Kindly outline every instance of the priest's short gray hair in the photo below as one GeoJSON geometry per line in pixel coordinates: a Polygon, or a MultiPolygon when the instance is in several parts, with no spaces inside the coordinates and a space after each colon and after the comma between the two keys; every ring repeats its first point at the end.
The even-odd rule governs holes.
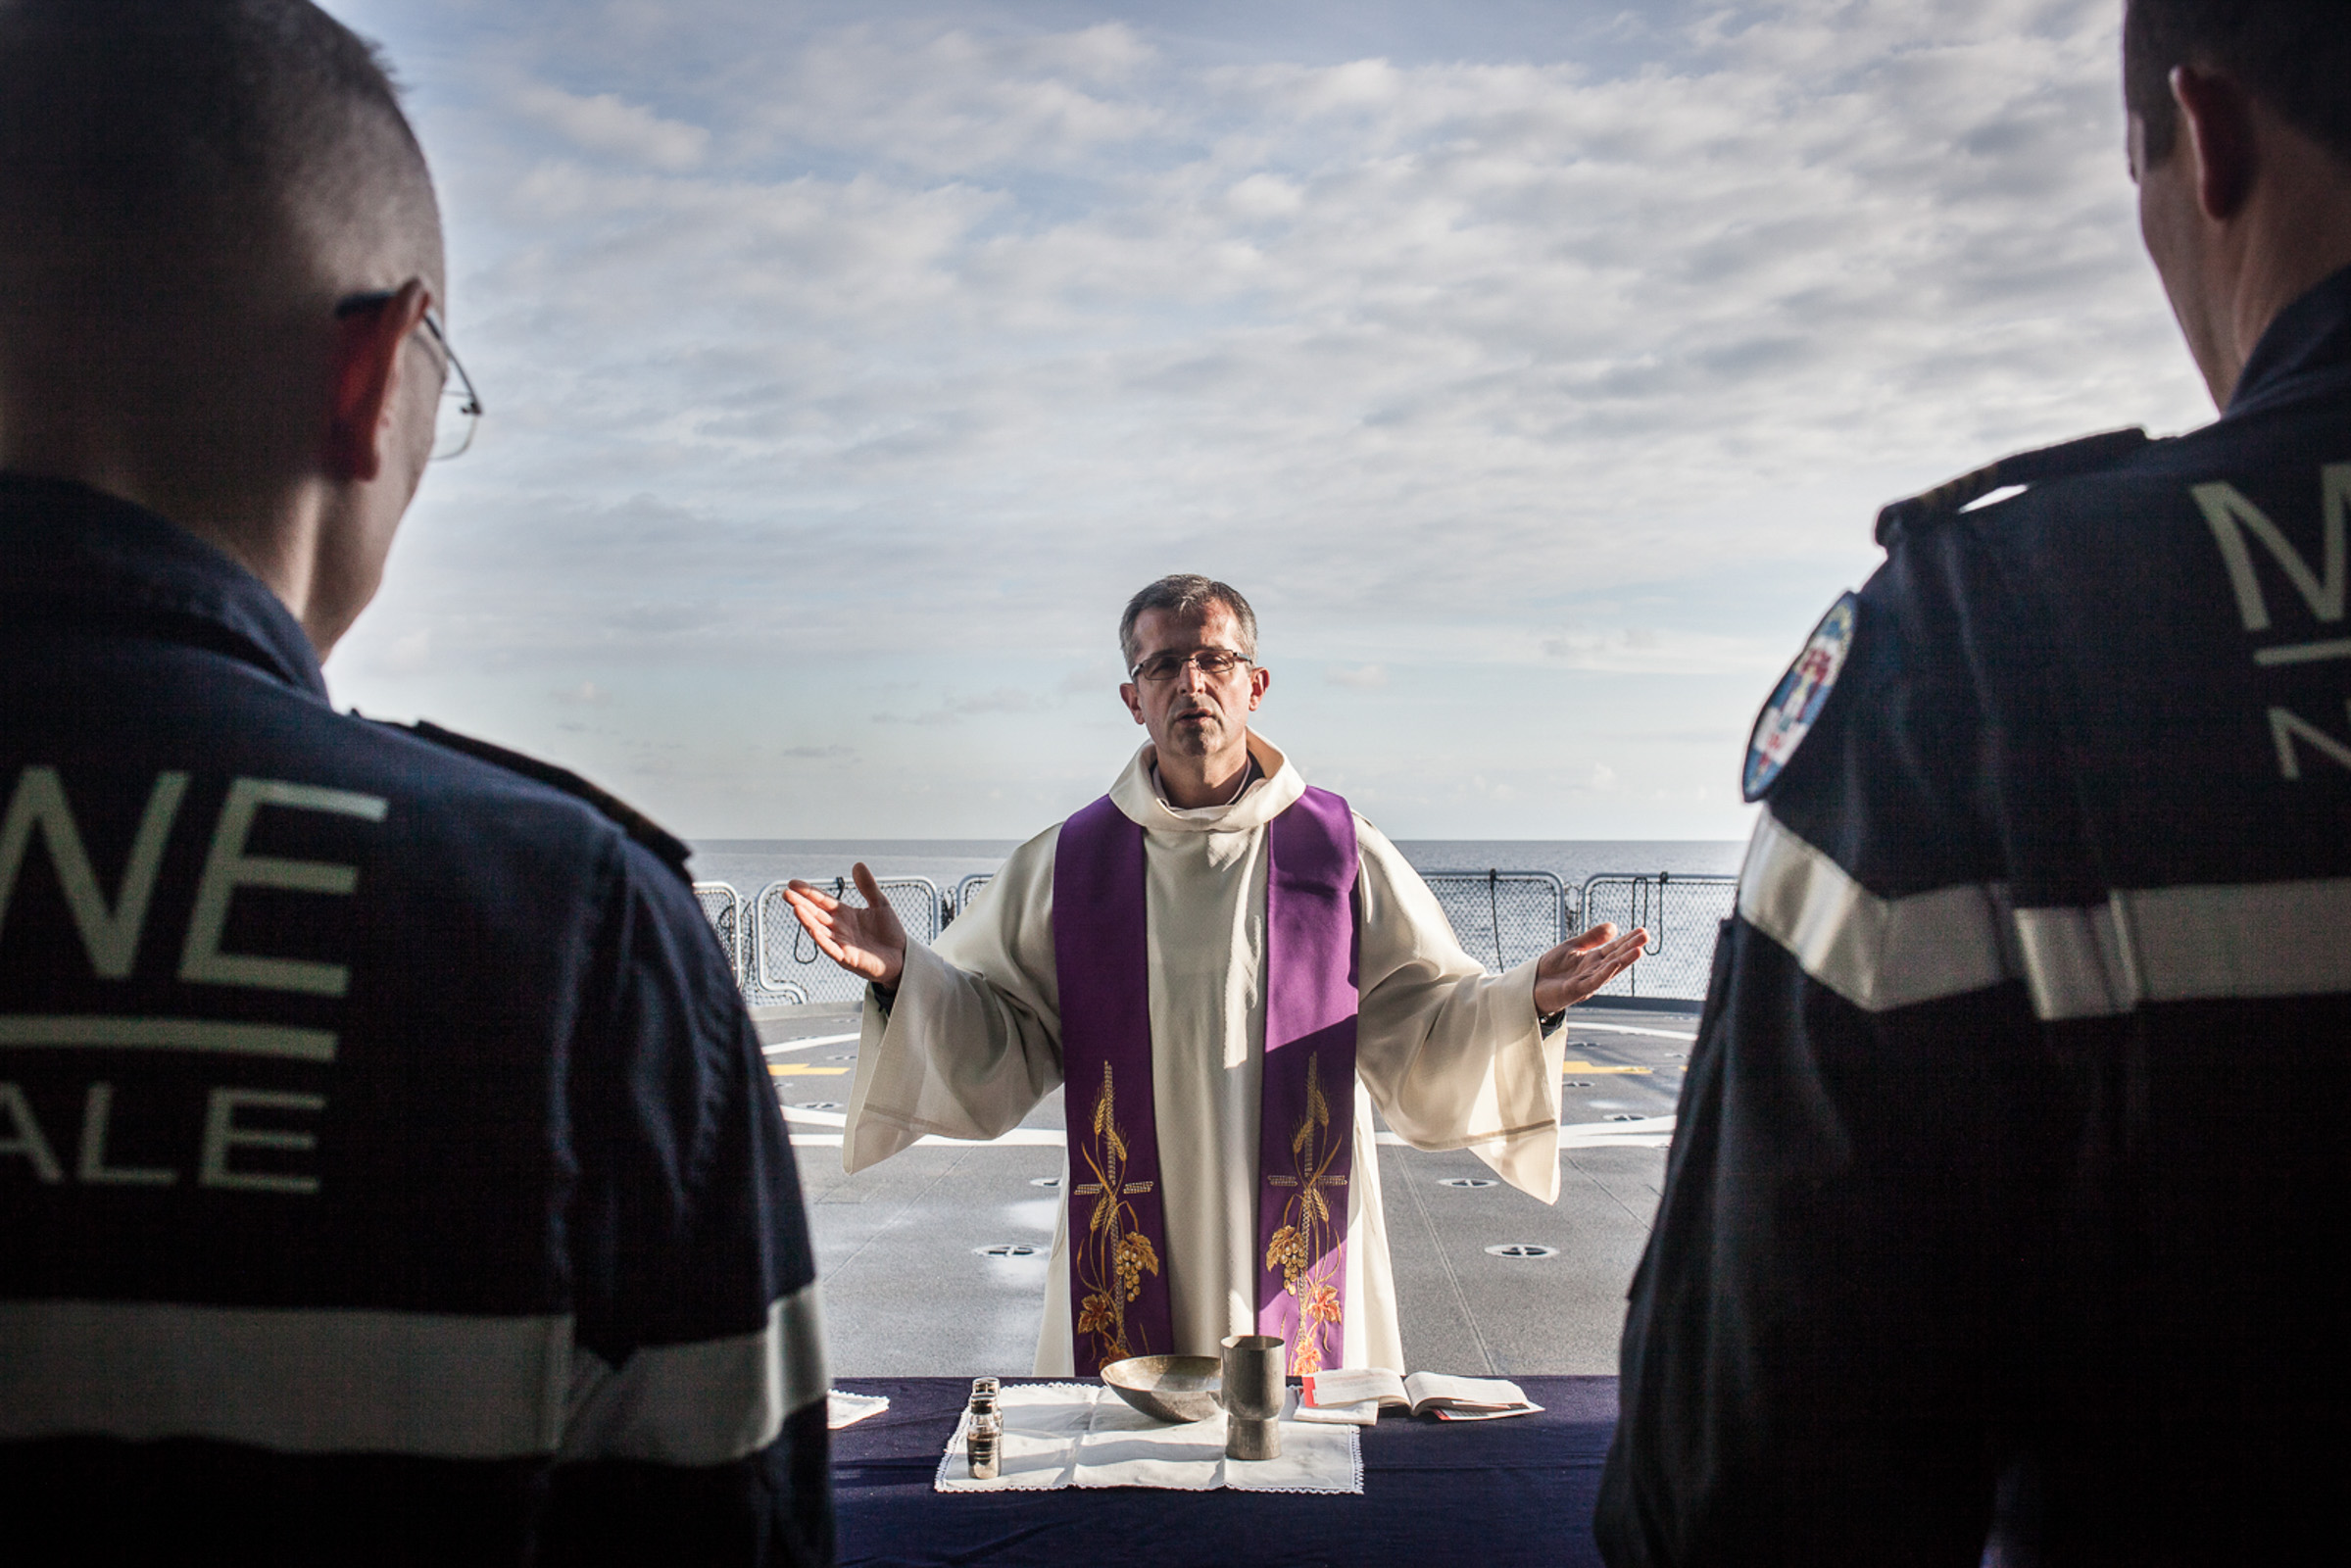
{"type": "Polygon", "coordinates": [[[1239,651],[1254,662],[1257,632],[1254,612],[1244,596],[1230,585],[1199,574],[1167,575],[1138,591],[1128,602],[1119,623],[1119,640],[1126,666],[1131,669],[1136,662],[1135,626],[1143,613],[1152,610],[1187,618],[1204,615],[1212,606],[1222,606],[1234,620],[1241,646],[1239,651]]]}

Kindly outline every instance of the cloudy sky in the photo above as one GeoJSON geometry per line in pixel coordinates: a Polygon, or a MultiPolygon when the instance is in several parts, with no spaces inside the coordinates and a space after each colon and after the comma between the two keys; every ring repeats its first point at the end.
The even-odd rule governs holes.
{"type": "Polygon", "coordinates": [[[1747,825],[1735,781],[1752,711],[1825,606],[1873,569],[1875,507],[2008,451],[2126,422],[2173,431],[2210,416],[2136,239],[2115,74],[2118,0],[1592,5],[1577,0],[1316,0],[1302,4],[688,0],[328,0],[395,58],[440,186],[452,245],[452,333],[491,411],[473,453],[429,473],[376,606],[328,665],[337,701],[387,716],[425,715],[574,765],[691,837],[1021,837],[1101,792],[1139,737],[1116,700],[1115,618],[1127,593],[1171,569],[1231,579],[1257,605],[1274,684],[1260,727],[1399,837],[1739,837],[1747,825]]]}

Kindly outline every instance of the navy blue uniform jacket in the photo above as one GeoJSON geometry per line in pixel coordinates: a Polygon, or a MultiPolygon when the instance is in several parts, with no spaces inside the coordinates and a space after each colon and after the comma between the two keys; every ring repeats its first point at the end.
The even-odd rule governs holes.
{"type": "Polygon", "coordinates": [[[2040,1562],[2341,1561],[2351,1556],[2351,1511],[2342,1507],[2351,1396],[2351,620],[2346,618],[2346,515],[2351,513],[2351,270],[2325,281],[2273,322],[2221,419],[2179,438],[2144,443],[1989,505],[1889,508],[1886,562],[1860,593],[1849,662],[1764,803],[1685,1083],[1666,1186],[1622,1342],[1622,1415],[1597,1526],[1612,1564],[1913,1563],[2040,1562]]]}
{"type": "Polygon", "coordinates": [[[576,797],[395,728],[333,712],[306,635],[264,585],[213,548],[144,511],[73,484],[0,475],[0,1529],[45,1562],[813,1563],[830,1559],[821,1334],[796,1168],[758,1045],[726,964],[678,871],[576,797]]]}

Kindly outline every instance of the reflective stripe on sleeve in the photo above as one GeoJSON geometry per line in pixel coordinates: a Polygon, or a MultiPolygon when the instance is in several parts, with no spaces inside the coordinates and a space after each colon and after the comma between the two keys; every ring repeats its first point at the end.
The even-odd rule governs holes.
{"type": "Polygon", "coordinates": [[[1806,973],[1864,1010],[1877,1012],[1994,986],[2014,974],[2003,938],[2007,911],[2004,888],[1959,884],[1893,899],[1872,894],[1825,854],[1779,823],[1768,808],[1761,814],[1741,871],[1738,894],[1738,913],[1790,954],[1806,973]]]}
{"type": "Polygon", "coordinates": [[[765,1328],[750,1334],[678,1345],[639,1348],[616,1369],[583,1348],[577,1357],[561,1458],[566,1460],[621,1458],[693,1466],[724,1463],[757,1451],[774,1441],[788,1416],[824,1396],[827,1386],[820,1297],[815,1281],[771,1302],[765,1328]]]}
{"type": "Polygon", "coordinates": [[[1872,1012],[1956,996],[2021,977],[2038,1017],[2048,1021],[2122,1014],[2146,1002],[2326,995],[2351,989],[2351,879],[2183,886],[2116,891],[2099,905],[2012,908],[2004,884],[1957,885],[1895,898],[1875,896],[1826,855],[1779,823],[1766,809],[1759,821],[1742,869],[1738,898],[1739,914],[1789,953],[1806,973],[1857,1006],[1872,1012]]]}
{"type": "Polygon", "coordinates": [[[637,1349],[617,1371],[573,1343],[570,1315],[482,1316],[332,1309],[249,1309],[164,1303],[47,1300],[0,1302],[0,1441],[99,1434],[133,1441],[196,1437],[293,1453],[367,1452],[467,1461],[523,1457],[630,1458],[701,1466],[738,1459],[772,1443],[787,1417],[826,1393],[820,1302],[814,1282],[770,1303],[765,1326],[750,1334],[637,1349]]]}
{"type": "Polygon", "coordinates": [[[368,1452],[453,1459],[497,1459],[552,1453],[558,1445],[570,1356],[571,1319],[564,1315],[484,1316],[360,1310],[248,1309],[168,1303],[35,1300],[0,1302],[0,1439],[25,1439],[87,1433],[138,1441],[192,1436],[293,1453],[368,1452]]]}
{"type": "Polygon", "coordinates": [[[2039,1016],[2051,1019],[2119,1014],[2141,1003],[2321,995],[2351,991],[2351,878],[2228,885],[2192,885],[2115,892],[2104,906],[2019,909],[2017,920],[2028,984],[2039,1016]]]}
{"type": "Polygon", "coordinates": [[[2023,972],[2036,1016],[2046,1020],[2114,1015],[2131,1009],[2142,991],[2109,905],[2083,907],[2054,906],[2020,908],[2015,914],[2023,972]]]}

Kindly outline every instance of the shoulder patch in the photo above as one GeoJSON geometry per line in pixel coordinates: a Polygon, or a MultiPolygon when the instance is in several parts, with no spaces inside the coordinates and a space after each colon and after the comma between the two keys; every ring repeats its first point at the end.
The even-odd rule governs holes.
{"type": "Polygon", "coordinates": [[[692,852],[689,846],[617,798],[569,770],[491,743],[451,731],[421,719],[413,725],[385,724],[426,742],[512,771],[580,800],[621,828],[628,836],[669,866],[683,881],[692,882],[687,867],[692,852]]]}
{"type": "Polygon", "coordinates": [[[1742,771],[1742,798],[1751,803],[1763,798],[1814,725],[1849,653],[1854,637],[1858,598],[1848,590],[1827,612],[1758,715],[1742,771]]]}
{"type": "Polygon", "coordinates": [[[2150,443],[2142,427],[2135,426],[2094,434],[2049,447],[2011,455],[1923,493],[1888,504],[1878,514],[1875,536],[1880,545],[1888,545],[1901,531],[1954,514],[1973,502],[2000,488],[2060,478],[2095,470],[2130,456],[2150,443]]]}

